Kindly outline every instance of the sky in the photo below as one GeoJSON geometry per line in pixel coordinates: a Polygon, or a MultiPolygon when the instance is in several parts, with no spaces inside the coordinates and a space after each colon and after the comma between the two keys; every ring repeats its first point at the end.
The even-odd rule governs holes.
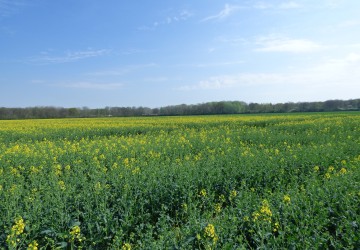
{"type": "Polygon", "coordinates": [[[40,106],[100,108],[105,107],[157,107],[181,104],[195,104],[213,101],[238,101],[265,103],[323,101],[333,99],[360,99],[360,0],[227,0],[159,0],[153,1],[141,0],[63,0],[59,1],[41,0],[0,0],[0,107],[27,107],[40,106]]]}

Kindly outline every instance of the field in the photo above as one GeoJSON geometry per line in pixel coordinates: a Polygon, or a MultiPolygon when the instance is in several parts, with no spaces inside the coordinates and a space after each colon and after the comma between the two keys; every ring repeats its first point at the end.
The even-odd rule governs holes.
{"type": "Polygon", "coordinates": [[[324,113],[280,115],[254,115],[120,118],[32,120],[0,121],[0,249],[166,249],[360,249],[360,112],[344,113],[324,113]]]}

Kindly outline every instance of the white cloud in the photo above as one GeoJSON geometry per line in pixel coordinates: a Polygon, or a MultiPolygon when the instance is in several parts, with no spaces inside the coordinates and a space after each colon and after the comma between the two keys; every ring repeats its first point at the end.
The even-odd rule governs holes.
{"type": "Polygon", "coordinates": [[[275,35],[268,36],[262,37],[257,38],[255,43],[261,47],[254,50],[256,51],[269,52],[290,52],[294,53],[311,52],[319,50],[326,48],[326,46],[321,45],[317,43],[307,39],[293,39],[281,36],[275,35]]]}
{"type": "Polygon", "coordinates": [[[121,83],[102,83],[84,82],[73,82],[75,83],[65,84],[57,84],[54,86],[69,88],[85,89],[102,90],[114,90],[123,87],[123,84],[121,83]]]}
{"type": "Polygon", "coordinates": [[[277,100],[287,98],[287,94],[291,95],[291,99],[302,100],[308,100],[311,94],[312,98],[325,99],[338,98],[342,99],[359,98],[360,86],[359,82],[360,76],[360,53],[350,53],[340,58],[332,59],[328,59],[317,64],[304,69],[298,69],[291,72],[257,73],[248,73],[214,76],[200,81],[196,84],[183,86],[178,89],[186,91],[212,90],[218,92],[227,91],[230,93],[247,91],[250,88],[256,90],[258,95],[266,97],[265,92],[270,92],[276,95],[277,100]]]}
{"type": "Polygon", "coordinates": [[[179,14],[179,17],[174,16],[176,17],[173,18],[177,17],[175,18],[182,20],[186,20],[192,16],[193,15],[190,11],[186,10],[182,10],[179,14]]]}
{"type": "Polygon", "coordinates": [[[344,21],[338,24],[337,27],[338,28],[348,28],[353,27],[360,26],[360,21],[358,20],[348,20],[344,21]]]}
{"type": "Polygon", "coordinates": [[[263,1],[262,2],[258,2],[253,5],[252,7],[256,9],[265,10],[271,9],[275,10],[280,9],[284,10],[289,9],[297,9],[302,7],[302,5],[301,5],[295,1],[288,1],[282,2],[278,4],[273,4],[263,1]]]}
{"type": "Polygon", "coordinates": [[[324,0],[325,5],[331,8],[336,8],[344,2],[344,0],[324,0]]]}
{"type": "Polygon", "coordinates": [[[186,67],[203,68],[219,67],[224,66],[232,66],[242,64],[246,62],[242,60],[238,60],[234,61],[223,61],[213,62],[197,63],[181,64],[177,64],[173,66],[182,67],[186,67]]]}
{"type": "Polygon", "coordinates": [[[280,6],[277,6],[281,9],[293,9],[300,8],[301,6],[301,5],[293,1],[288,1],[290,2],[284,2],[278,5],[280,6]]]}
{"type": "Polygon", "coordinates": [[[352,53],[350,53],[350,55],[349,53],[345,59],[346,62],[351,63],[359,62],[360,60],[360,54],[352,53]]]}
{"type": "Polygon", "coordinates": [[[184,90],[196,90],[203,89],[201,90],[211,89],[215,89],[219,90],[222,89],[226,89],[238,87],[256,86],[270,84],[278,84],[284,82],[286,76],[282,74],[275,74],[277,73],[272,74],[256,73],[242,73],[244,74],[226,75],[211,77],[205,80],[201,80],[198,84],[182,86],[181,89],[184,90]]]}
{"type": "Polygon", "coordinates": [[[202,21],[216,20],[220,20],[225,18],[229,16],[239,9],[240,9],[240,7],[235,5],[225,4],[224,9],[222,9],[219,13],[215,15],[209,16],[201,20],[202,21]]]}
{"type": "Polygon", "coordinates": [[[189,19],[193,14],[188,10],[185,9],[180,11],[176,14],[168,16],[162,20],[160,21],[155,21],[149,26],[145,25],[138,27],[138,30],[142,30],[147,31],[155,30],[158,27],[162,25],[169,25],[176,22],[185,21],[189,19]]]}
{"type": "Polygon", "coordinates": [[[103,56],[109,53],[111,51],[106,49],[102,49],[98,50],[88,49],[89,50],[71,52],[71,51],[66,52],[65,55],[58,56],[54,56],[50,54],[50,53],[46,51],[41,53],[43,55],[42,56],[29,59],[29,60],[26,61],[32,63],[44,64],[48,64],[65,63],[72,62],[88,58],[103,56]]]}
{"type": "Polygon", "coordinates": [[[268,9],[273,8],[273,5],[268,3],[262,2],[258,2],[256,3],[252,6],[256,9],[268,9]]]}
{"type": "Polygon", "coordinates": [[[164,76],[161,76],[157,77],[149,77],[142,79],[146,82],[165,82],[171,80],[168,77],[164,76]]]}
{"type": "Polygon", "coordinates": [[[89,73],[87,73],[87,75],[92,76],[119,76],[127,74],[134,71],[146,68],[158,66],[154,63],[149,63],[147,64],[129,65],[124,66],[122,67],[106,70],[102,70],[89,73]]]}
{"type": "Polygon", "coordinates": [[[240,60],[238,61],[228,61],[212,63],[201,63],[193,65],[196,67],[203,68],[213,67],[226,66],[228,66],[242,64],[245,62],[240,60]]]}

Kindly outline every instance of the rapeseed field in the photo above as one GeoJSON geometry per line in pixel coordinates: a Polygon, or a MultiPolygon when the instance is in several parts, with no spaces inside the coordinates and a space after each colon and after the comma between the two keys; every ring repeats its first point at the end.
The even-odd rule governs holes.
{"type": "Polygon", "coordinates": [[[0,249],[253,249],[360,249],[360,112],[347,113],[321,113],[306,114],[161,117],[64,119],[0,121],[0,249]]]}

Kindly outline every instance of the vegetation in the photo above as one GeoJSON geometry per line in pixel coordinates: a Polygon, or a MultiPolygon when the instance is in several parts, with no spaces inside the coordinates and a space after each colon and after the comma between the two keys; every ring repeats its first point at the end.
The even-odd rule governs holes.
{"type": "Polygon", "coordinates": [[[0,249],[217,249],[249,249],[254,248],[289,249],[360,249],[360,112],[305,114],[159,117],[32,120],[0,121],[0,249]]]}
{"type": "Polygon", "coordinates": [[[21,119],[42,118],[99,117],[106,117],[111,116],[120,117],[152,115],[168,116],[181,115],[203,115],[226,114],[270,113],[308,112],[351,111],[355,111],[360,110],[360,99],[343,101],[341,100],[330,100],[323,102],[310,102],[267,104],[252,103],[248,104],[244,102],[234,101],[211,102],[193,105],[186,105],[186,104],[162,107],[160,108],[132,107],[109,107],[98,109],[90,109],[86,107],[80,108],[66,108],[44,107],[16,108],[0,108],[0,119],[21,119]]]}

